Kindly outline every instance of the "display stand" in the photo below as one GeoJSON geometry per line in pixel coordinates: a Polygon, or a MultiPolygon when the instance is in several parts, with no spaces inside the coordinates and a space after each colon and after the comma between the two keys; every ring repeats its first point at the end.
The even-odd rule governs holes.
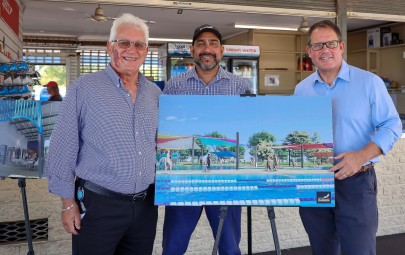
{"type": "Polygon", "coordinates": [[[32,237],[32,233],[29,220],[28,206],[27,202],[26,191],[25,186],[26,188],[26,183],[25,178],[19,177],[18,180],[18,186],[20,187],[21,191],[23,207],[24,211],[24,215],[26,231],[28,246],[28,251],[27,255],[35,255],[33,248],[32,237]]]}
{"type": "MultiPolygon", "coordinates": [[[[271,226],[273,238],[275,249],[276,255],[281,255],[281,251],[279,243],[279,240],[276,227],[274,206],[267,206],[267,211],[271,226]]],[[[247,206],[247,230],[248,250],[248,255],[252,255],[252,237],[251,210],[251,206],[247,206]]]]}
{"type": "MultiPolygon", "coordinates": [[[[267,208],[268,216],[271,224],[272,232],[275,248],[276,255],[281,255],[281,251],[276,227],[275,218],[275,214],[274,207],[270,206],[268,207],[267,208]]],[[[247,227],[248,251],[248,255],[252,255],[252,237],[251,210],[251,206],[247,206],[247,227]]],[[[242,97],[255,97],[256,95],[257,94],[252,94],[248,89],[245,93],[240,95],[242,97]]]]}
{"type": "Polygon", "coordinates": [[[220,211],[220,217],[216,236],[212,253],[212,255],[217,255],[218,248],[222,230],[224,221],[226,217],[228,208],[228,206],[221,206],[220,211]]]}
{"type": "Polygon", "coordinates": [[[251,210],[251,206],[247,206],[247,232],[248,250],[248,255],[252,255],[252,223],[251,210]]]}
{"type": "Polygon", "coordinates": [[[276,255],[281,255],[281,250],[280,248],[278,236],[276,226],[275,218],[275,214],[274,207],[272,206],[268,206],[267,208],[268,216],[270,220],[272,232],[274,243],[276,255]]]}

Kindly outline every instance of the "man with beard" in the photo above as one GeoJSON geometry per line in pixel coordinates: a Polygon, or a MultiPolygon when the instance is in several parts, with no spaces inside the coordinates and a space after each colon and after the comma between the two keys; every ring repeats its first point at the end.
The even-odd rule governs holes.
{"type": "Polygon", "coordinates": [[[335,173],[335,194],[336,208],[316,208],[300,207],[300,215],[309,238],[313,255],[336,255],[340,254],[371,255],[376,255],[376,234],[378,226],[377,193],[377,183],[374,163],[378,163],[378,156],[386,154],[400,137],[402,131],[400,118],[381,78],[371,73],[347,64],[342,57],[345,47],[340,30],[332,21],[325,20],[315,24],[308,30],[308,43],[306,50],[318,70],[298,84],[294,94],[300,96],[328,96],[332,97],[333,123],[334,153],[335,165],[329,170],[335,173]]]}
{"type": "MultiPolygon", "coordinates": [[[[211,25],[206,24],[195,29],[192,45],[190,47],[190,51],[196,65],[192,70],[174,77],[169,80],[164,89],[164,94],[205,95],[237,95],[245,93],[249,90],[248,81],[242,78],[220,68],[219,63],[223,56],[224,48],[221,41],[222,37],[219,31],[211,25]]],[[[190,238],[197,224],[202,212],[203,207],[199,206],[166,206],[163,233],[163,255],[174,255],[185,254],[187,249],[190,238]]],[[[237,255],[241,254],[239,246],[241,235],[241,206],[229,206],[226,218],[225,219],[219,243],[219,255],[237,255]]],[[[216,237],[217,230],[219,222],[220,206],[204,206],[206,214],[210,224],[214,238],[216,237]]]]}

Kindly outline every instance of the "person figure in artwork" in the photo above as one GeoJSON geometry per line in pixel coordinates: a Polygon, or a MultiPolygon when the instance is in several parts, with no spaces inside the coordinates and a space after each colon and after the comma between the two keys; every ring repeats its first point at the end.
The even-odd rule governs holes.
{"type": "Polygon", "coordinates": [[[171,158],[171,154],[170,150],[168,150],[166,155],[165,170],[166,172],[169,167],[170,172],[171,172],[173,167],[173,163],[171,158]]]}
{"type": "Polygon", "coordinates": [[[278,162],[278,158],[277,154],[274,154],[273,157],[273,171],[277,171],[277,169],[279,166],[278,162]]]}
{"type": "Polygon", "coordinates": [[[211,160],[209,152],[207,155],[207,161],[206,159],[207,166],[205,170],[203,171],[205,172],[209,172],[210,170],[211,164],[211,160]]]}
{"type": "Polygon", "coordinates": [[[265,171],[271,171],[271,158],[270,153],[267,157],[267,159],[265,171]]]}
{"type": "Polygon", "coordinates": [[[297,167],[297,164],[294,158],[291,158],[291,162],[293,166],[293,168],[297,167]]]}

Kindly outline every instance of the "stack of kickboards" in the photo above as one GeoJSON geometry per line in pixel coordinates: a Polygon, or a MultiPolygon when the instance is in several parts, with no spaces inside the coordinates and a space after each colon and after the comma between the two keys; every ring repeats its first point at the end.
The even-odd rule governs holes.
{"type": "Polygon", "coordinates": [[[13,61],[15,62],[3,63],[0,64],[0,99],[32,99],[31,93],[33,85],[40,85],[39,80],[40,76],[38,72],[35,71],[33,67],[28,65],[26,61],[13,61]]]}

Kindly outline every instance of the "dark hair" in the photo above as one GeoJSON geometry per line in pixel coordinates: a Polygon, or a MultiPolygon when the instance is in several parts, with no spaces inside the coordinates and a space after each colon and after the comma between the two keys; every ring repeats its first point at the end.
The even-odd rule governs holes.
{"type": "Polygon", "coordinates": [[[332,22],[328,20],[323,20],[312,25],[309,30],[308,33],[308,47],[311,43],[311,36],[313,31],[318,28],[330,28],[335,32],[337,36],[339,41],[342,41],[342,35],[340,30],[338,26],[337,26],[332,22]]]}

